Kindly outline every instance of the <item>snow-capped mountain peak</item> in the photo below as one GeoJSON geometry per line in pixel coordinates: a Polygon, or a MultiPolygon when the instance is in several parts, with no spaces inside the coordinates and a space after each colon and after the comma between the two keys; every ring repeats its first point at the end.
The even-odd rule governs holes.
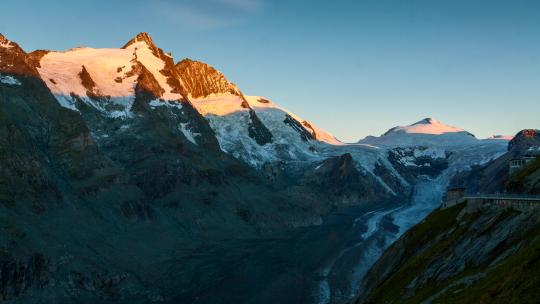
{"type": "Polygon", "coordinates": [[[204,98],[211,95],[230,94],[238,96],[242,95],[239,89],[232,83],[227,80],[223,74],[213,67],[205,63],[189,59],[184,59],[176,64],[175,68],[189,97],[197,99],[198,98],[204,98]]]}
{"type": "Polygon", "coordinates": [[[76,48],[61,52],[53,51],[48,51],[40,56],[37,68],[41,77],[62,106],[76,111],[78,99],[112,117],[116,117],[129,115],[135,96],[135,89],[142,73],[155,80],[155,86],[154,95],[165,100],[178,101],[183,99],[178,85],[174,86],[172,72],[174,65],[172,57],[165,55],[161,49],[157,48],[148,34],[142,33],[130,40],[122,49],[110,48],[97,49],[85,47],[76,48]]]}
{"type": "Polygon", "coordinates": [[[393,132],[396,133],[424,134],[431,134],[438,135],[446,133],[462,132],[466,132],[465,130],[452,126],[443,123],[435,119],[429,117],[407,126],[401,126],[395,127],[386,132],[385,135],[393,132]]]}
{"type": "Polygon", "coordinates": [[[425,118],[415,123],[405,126],[398,126],[390,129],[380,137],[369,136],[359,141],[359,143],[377,146],[388,146],[392,147],[403,146],[455,146],[473,144],[479,140],[472,134],[460,128],[445,124],[433,118],[425,118]]]}
{"type": "MultiPolygon", "coordinates": [[[[199,61],[185,59],[175,64],[173,57],[157,47],[150,35],[143,32],[131,39],[121,48],[102,48],[80,47],[62,51],[36,51],[29,54],[18,48],[17,44],[1,36],[0,61],[0,72],[6,76],[29,75],[41,78],[60,105],[83,115],[89,107],[110,118],[136,119],[134,104],[140,101],[148,103],[150,110],[162,106],[173,105],[175,109],[194,108],[209,124],[222,150],[255,166],[260,166],[267,162],[289,159],[294,161],[318,156],[317,146],[321,143],[340,144],[332,135],[261,97],[246,97],[239,88],[214,67],[199,61]]],[[[17,83],[17,78],[3,78],[3,83],[17,83]]]]}

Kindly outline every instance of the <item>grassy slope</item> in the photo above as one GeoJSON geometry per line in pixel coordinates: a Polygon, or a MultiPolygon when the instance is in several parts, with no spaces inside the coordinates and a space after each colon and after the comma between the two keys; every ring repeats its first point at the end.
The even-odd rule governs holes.
{"type": "Polygon", "coordinates": [[[494,268],[487,272],[485,277],[465,288],[454,290],[450,289],[439,297],[435,302],[440,303],[505,303],[538,303],[540,296],[540,247],[539,228],[535,232],[528,235],[535,239],[526,246],[494,268]]]}
{"type": "MultiPolygon", "coordinates": [[[[538,226],[524,234],[522,240],[524,245],[515,253],[494,267],[488,267],[489,263],[503,252],[505,248],[494,251],[489,260],[480,265],[464,265],[464,270],[457,273],[443,280],[428,279],[425,284],[417,285],[414,280],[427,270],[428,266],[436,260],[446,258],[453,253],[453,248],[460,243],[468,232],[466,228],[471,226],[480,215],[482,211],[467,215],[458,221],[456,217],[464,205],[459,205],[449,209],[436,211],[429,215],[426,220],[411,229],[404,237],[405,249],[400,266],[391,273],[376,289],[372,291],[366,302],[371,303],[419,303],[428,299],[433,300],[433,303],[534,303],[540,296],[540,227],[538,226]],[[465,278],[479,274],[484,276],[468,286],[460,282],[465,278]]],[[[496,214],[497,218],[492,225],[496,226],[503,221],[516,215],[516,211],[507,210],[496,214]]]]}
{"type": "Polygon", "coordinates": [[[428,244],[438,235],[457,224],[456,217],[463,207],[462,204],[448,209],[431,213],[425,220],[408,231],[405,237],[405,251],[404,256],[405,260],[401,267],[381,284],[367,299],[367,303],[386,303],[399,302],[403,291],[406,287],[414,278],[418,274],[418,270],[426,266],[429,261],[430,256],[438,252],[438,246],[433,247],[428,244]]]}

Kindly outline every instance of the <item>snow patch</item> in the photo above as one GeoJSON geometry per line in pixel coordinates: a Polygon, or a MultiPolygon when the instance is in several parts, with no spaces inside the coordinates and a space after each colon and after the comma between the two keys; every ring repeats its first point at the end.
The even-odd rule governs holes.
{"type": "Polygon", "coordinates": [[[222,94],[218,95],[212,94],[207,97],[195,99],[191,98],[189,99],[191,102],[201,115],[205,116],[209,115],[222,116],[228,115],[239,112],[246,112],[249,110],[241,105],[244,101],[240,96],[229,94],[222,94]]]}
{"type": "Polygon", "coordinates": [[[330,133],[316,126],[312,123],[301,118],[295,114],[283,108],[276,105],[268,99],[260,96],[245,96],[250,106],[267,126],[273,133],[282,130],[282,123],[287,114],[297,121],[310,133],[315,133],[316,138],[318,141],[334,145],[342,145],[343,143],[338,140],[330,133]],[[278,127],[274,130],[272,129],[272,125],[278,127]]]}
{"type": "Polygon", "coordinates": [[[181,109],[182,107],[181,103],[177,102],[166,101],[162,99],[154,99],[149,102],[149,106],[153,109],[157,108],[155,107],[159,107],[163,106],[165,107],[181,109]]]}
{"type": "Polygon", "coordinates": [[[489,141],[492,140],[496,141],[498,140],[505,141],[509,141],[513,139],[515,137],[511,135],[494,135],[489,137],[481,140],[485,141],[489,141]]]}
{"type": "Polygon", "coordinates": [[[167,77],[160,72],[165,68],[165,62],[158,57],[156,57],[146,42],[142,41],[137,42],[132,44],[124,50],[136,55],[137,60],[143,64],[153,75],[159,84],[165,91],[162,98],[168,100],[181,100],[182,96],[178,93],[173,93],[173,90],[170,86],[167,81],[167,77]]]}
{"type": "Polygon", "coordinates": [[[6,75],[5,76],[0,74],[0,83],[1,83],[9,85],[14,85],[19,86],[21,85],[20,81],[16,79],[16,78],[12,76],[6,75]]]}
{"type": "Polygon", "coordinates": [[[187,139],[194,144],[197,145],[195,138],[196,137],[202,135],[199,133],[193,133],[189,128],[189,123],[181,123],[179,128],[187,139]]]}
{"type": "Polygon", "coordinates": [[[296,161],[312,159],[319,159],[311,148],[316,142],[304,142],[299,133],[290,126],[284,122],[287,112],[274,106],[270,102],[264,103],[255,102],[251,97],[243,97],[231,94],[214,94],[207,97],[190,100],[193,105],[209,122],[216,135],[221,148],[225,152],[255,167],[261,167],[265,162],[286,161],[296,161]],[[249,128],[252,124],[250,112],[250,107],[260,120],[269,130],[273,136],[272,142],[260,146],[249,134],[249,128]]]}
{"type": "Polygon", "coordinates": [[[180,94],[172,93],[172,89],[167,82],[167,78],[160,72],[165,68],[165,62],[154,55],[146,43],[138,42],[131,45],[126,49],[115,49],[111,48],[97,49],[84,47],[76,48],[63,52],[50,52],[41,58],[38,72],[62,107],[77,111],[74,95],[83,102],[90,105],[111,118],[128,117],[132,115],[131,110],[135,97],[135,88],[138,76],[133,70],[138,61],[151,72],[165,92],[162,97],[164,100],[175,101],[182,99],[180,94]],[[83,85],[80,74],[84,66],[93,83],[91,90],[83,85]],[[99,99],[89,97],[89,93],[97,95],[99,99]]]}
{"type": "Polygon", "coordinates": [[[76,95],[80,100],[94,107],[108,116],[113,118],[129,116],[131,107],[134,101],[134,88],[136,83],[137,75],[131,75],[133,54],[128,51],[119,49],[105,49],[77,48],[62,52],[49,52],[41,59],[38,71],[48,87],[62,106],[77,111],[75,101],[72,95],[76,95]],[[83,65],[94,83],[93,93],[103,97],[103,101],[97,102],[88,97],[88,89],[83,85],[80,75],[83,65]]]}

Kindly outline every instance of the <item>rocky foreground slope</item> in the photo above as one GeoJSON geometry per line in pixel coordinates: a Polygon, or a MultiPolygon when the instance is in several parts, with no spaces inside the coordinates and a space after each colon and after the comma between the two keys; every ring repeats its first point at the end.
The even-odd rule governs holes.
{"type": "Polygon", "coordinates": [[[463,203],[448,209],[435,211],[419,224],[415,226],[387,250],[382,257],[371,269],[361,285],[360,298],[354,303],[537,303],[540,292],[540,209],[522,212],[513,209],[491,208],[467,212],[463,203]]]}

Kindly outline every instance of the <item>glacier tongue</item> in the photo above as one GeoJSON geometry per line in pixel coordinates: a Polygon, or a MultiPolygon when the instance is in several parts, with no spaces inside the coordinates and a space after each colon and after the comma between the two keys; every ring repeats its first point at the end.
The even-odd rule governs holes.
{"type": "MultiPolygon", "coordinates": [[[[396,240],[410,228],[425,218],[428,214],[439,206],[452,177],[458,172],[469,169],[475,165],[481,165],[499,157],[506,152],[507,141],[500,140],[496,141],[479,141],[474,145],[451,147],[443,147],[431,146],[426,149],[419,150],[414,154],[420,157],[439,157],[443,156],[440,151],[446,152],[447,148],[451,152],[448,158],[448,167],[437,176],[433,178],[420,176],[413,188],[412,199],[408,202],[395,202],[390,207],[366,213],[354,220],[354,226],[363,225],[365,230],[358,234],[356,243],[342,251],[330,265],[325,265],[322,271],[324,275],[314,291],[319,303],[331,303],[336,299],[349,299],[355,296],[354,292],[362,279],[372,265],[382,255],[386,248],[396,240]],[[350,287],[343,289],[343,286],[333,286],[327,278],[332,275],[334,265],[340,265],[339,260],[347,258],[346,254],[354,251],[358,252],[354,267],[348,278],[350,287]]],[[[336,269],[336,274],[341,270],[336,269]]],[[[351,145],[348,149],[355,147],[351,145]]]]}

